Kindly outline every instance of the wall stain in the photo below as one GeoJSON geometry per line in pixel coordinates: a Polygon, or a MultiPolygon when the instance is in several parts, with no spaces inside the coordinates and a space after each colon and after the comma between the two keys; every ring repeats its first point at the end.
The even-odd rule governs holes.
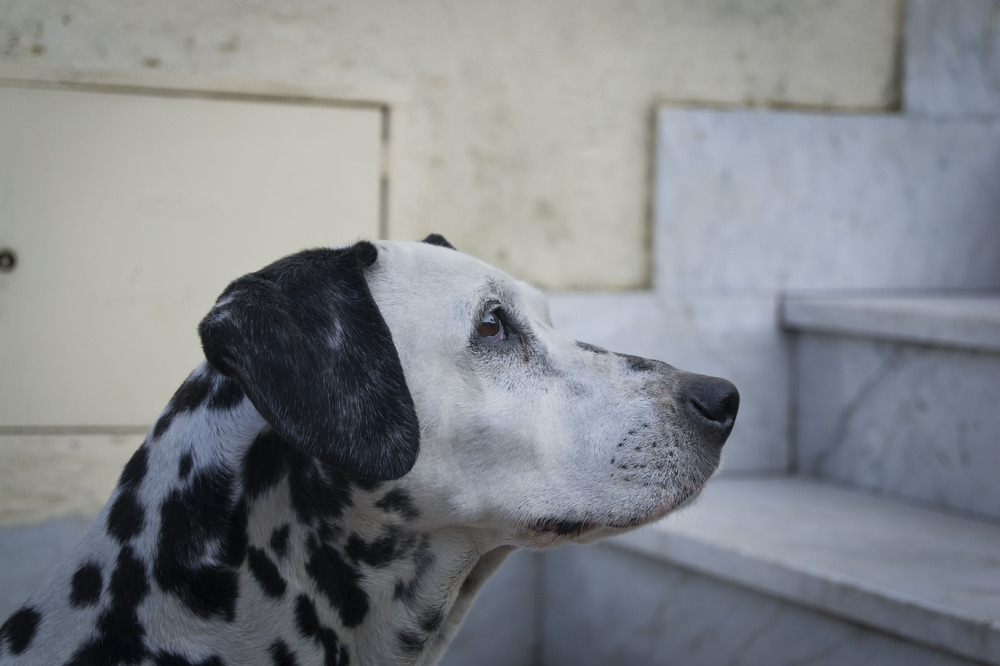
{"type": "Polygon", "coordinates": [[[228,40],[220,44],[217,48],[218,52],[223,53],[236,53],[239,49],[239,36],[233,36],[228,40]]]}
{"type": "Polygon", "coordinates": [[[19,46],[21,39],[21,34],[17,31],[12,29],[8,30],[6,46],[5,47],[5,55],[10,55],[19,46]]]}

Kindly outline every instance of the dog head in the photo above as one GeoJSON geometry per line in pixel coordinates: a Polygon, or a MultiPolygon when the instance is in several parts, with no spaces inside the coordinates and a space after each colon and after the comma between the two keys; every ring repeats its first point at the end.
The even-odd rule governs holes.
{"type": "Polygon", "coordinates": [[[652,521],[693,499],[715,470],[738,409],[739,395],[728,381],[683,372],[661,362],[610,352],[563,336],[552,327],[544,295],[533,287],[454,249],[437,235],[422,243],[364,242],[340,249],[305,251],[235,281],[200,326],[207,359],[216,369],[238,380],[262,416],[289,442],[351,474],[373,480],[398,479],[418,500],[426,530],[460,524],[492,533],[495,542],[539,548],[569,540],[589,541],[652,521]]]}

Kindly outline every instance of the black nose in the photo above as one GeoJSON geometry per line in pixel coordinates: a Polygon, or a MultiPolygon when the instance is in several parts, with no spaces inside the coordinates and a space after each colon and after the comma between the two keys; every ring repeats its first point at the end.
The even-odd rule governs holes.
{"type": "Polygon", "coordinates": [[[695,376],[690,378],[685,383],[691,406],[696,413],[705,421],[714,426],[727,431],[731,429],[735,420],[739,407],[740,399],[739,392],[733,384],[725,379],[703,376],[695,376]]]}

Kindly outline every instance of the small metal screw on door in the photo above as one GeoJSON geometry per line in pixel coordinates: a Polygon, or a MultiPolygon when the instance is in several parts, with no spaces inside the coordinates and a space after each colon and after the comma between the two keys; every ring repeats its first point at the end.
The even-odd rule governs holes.
{"type": "Polygon", "coordinates": [[[17,255],[11,248],[0,248],[0,273],[9,273],[13,271],[17,264],[17,255]]]}

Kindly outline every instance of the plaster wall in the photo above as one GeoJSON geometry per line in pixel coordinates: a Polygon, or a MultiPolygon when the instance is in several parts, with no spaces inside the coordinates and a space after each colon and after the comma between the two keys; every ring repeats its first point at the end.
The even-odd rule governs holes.
{"type": "Polygon", "coordinates": [[[901,22],[899,0],[633,0],[629,2],[398,0],[265,2],[261,0],[179,1],[165,4],[149,0],[0,0],[0,64],[83,73],[127,72],[154,86],[160,76],[284,83],[341,90],[390,102],[396,114],[388,236],[412,240],[433,231],[442,233],[458,247],[543,286],[565,288],[632,288],[650,285],[650,209],[654,108],[661,102],[882,111],[899,106],[897,47],[901,22]]]}
{"type": "MultiPolygon", "coordinates": [[[[897,0],[739,0],[618,2],[401,0],[262,2],[237,0],[160,2],[113,0],[0,0],[0,68],[21,78],[104,81],[176,88],[317,91],[386,104],[391,120],[386,236],[410,240],[440,231],[458,247],[548,288],[626,289],[652,286],[652,172],[655,110],[660,103],[883,111],[900,105],[897,59],[902,7],[897,0]]],[[[22,483],[5,484],[3,523],[14,524],[94,511],[130,452],[114,435],[10,433],[5,439],[4,456],[24,457],[41,491],[33,501],[22,483]],[[81,471],[68,483],[44,472],[45,461],[59,458],[81,471]]],[[[585,339],[601,342],[617,308],[648,297],[638,294],[602,312],[583,307],[562,317],[585,339]],[[597,330],[588,330],[584,311],[601,319],[597,330]]],[[[649,344],[642,351],[701,371],[732,372],[725,363],[708,361],[697,344],[691,357],[649,344]]],[[[784,437],[765,434],[767,453],[736,455],[736,468],[781,464],[784,437]]],[[[761,413],[756,419],[780,425],[780,415],[761,413]]],[[[20,478],[30,478],[22,466],[4,466],[20,478]]]]}

